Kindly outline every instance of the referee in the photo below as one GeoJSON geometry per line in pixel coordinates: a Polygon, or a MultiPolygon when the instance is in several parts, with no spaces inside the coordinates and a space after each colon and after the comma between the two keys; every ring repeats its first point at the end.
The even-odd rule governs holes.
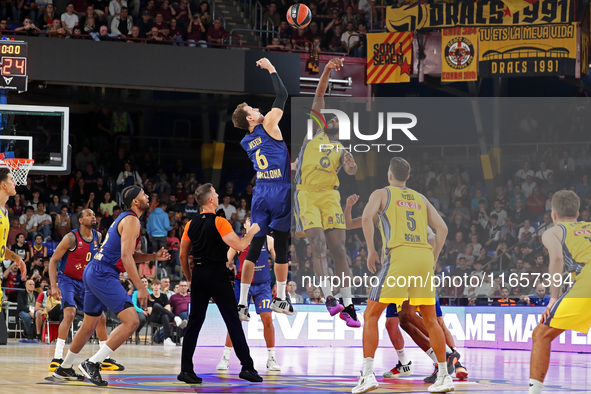
{"type": "Polygon", "coordinates": [[[180,261],[187,281],[191,282],[191,309],[182,348],[181,371],[177,378],[185,383],[198,384],[203,380],[194,373],[192,361],[199,333],[205,319],[207,309],[210,298],[213,298],[224,320],[242,367],[239,378],[253,382],[263,382],[255,369],[238,314],[238,305],[226,268],[228,245],[238,251],[248,247],[253,237],[259,230],[259,225],[253,223],[245,237],[239,238],[226,218],[216,215],[215,209],[218,205],[218,195],[210,182],[198,187],[195,193],[196,200],[201,209],[200,214],[187,223],[180,245],[180,261]],[[188,255],[193,255],[194,263],[193,273],[188,263],[188,255]]]}

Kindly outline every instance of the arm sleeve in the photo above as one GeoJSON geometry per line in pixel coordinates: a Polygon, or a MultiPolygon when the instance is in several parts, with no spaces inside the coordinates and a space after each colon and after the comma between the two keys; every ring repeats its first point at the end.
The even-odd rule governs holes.
{"type": "Polygon", "coordinates": [[[132,302],[136,311],[139,313],[143,313],[143,309],[139,308],[137,302],[137,298],[138,292],[137,290],[133,292],[132,298],[132,302]]]}
{"type": "Polygon", "coordinates": [[[215,221],[216,227],[221,237],[223,237],[228,234],[234,231],[231,225],[228,220],[224,217],[218,216],[215,221]]]}
{"type": "Polygon", "coordinates": [[[271,74],[271,78],[273,82],[273,86],[276,94],[276,98],[273,103],[272,108],[278,108],[283,110],[288,97],[288,92],[277,72],[271,74]]]}

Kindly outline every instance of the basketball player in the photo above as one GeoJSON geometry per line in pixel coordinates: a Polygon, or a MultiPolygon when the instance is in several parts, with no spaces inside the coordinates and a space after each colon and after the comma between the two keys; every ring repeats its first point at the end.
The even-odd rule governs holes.
{"type": "Polygon", "coordinates": [[[16,262],[18,267],[21,272],[21,276],[23,281],[27,279],[27,270],[25,262],[15,253],[7,249],[6,243],[10,227],[10,221],[8,216],[8,212],[6,208],[6,204],[9,198],[16,195],[16,184],[12,174],[8,168],[0,168],[0,261],[7,259],[16,262]]]}
{"type": "MultiPolygon", "coordinates": [[[[275,334],[270,306],[272,298],[270,269],[268,259],[269,255],[275,260],[274,239],[268,235],[266,245],[263,245],[260,256],[255,266],[254,278],[248,294],[248,303],[249,305],[251,298],[254,301],[256,312],[260,317],[263,324],[263,330],[268,352],[268,358],[266,366],[269,371],[280,371],[281,369],[277,363],[275,357],[275,334]]],[[[238,302],[239,296],[241,270],[249,248],[247,247],[244,251],[238,252],[231,247],[228,251],[228,262],[232,262],[236,254],[239,253],[239,261],[240,265],[236,277],[235,293],[238,302]]],[[[221,360],[217,366],[216,370],[227,370],[229,366],[229,358],[232,347],[232,343],[228,334],[223,355],[221,360]]],[[[246,213],[244,225],[247,232],[250,230],[250,213],[246,213]]],[[[248,305],[246,310],[248,317],[248,305]]]]}
{"type": "Polygon", "coordinates": [[[248,155],[257,173],[257,181],[253,193],[251,209],[252,221],[260,226],[260,231],[252,241],[242,269],[242,274],[238,309],[241,321],[247,319],[247,301],[250,285],[253,279],[255,262],[259,259],[260,254],[268,233],[273,230],[277,256],[274,267],[277,280],[277,295],[270,306],[273,311],[292,315],[296,312],[286,292],[288,269],[287,258],[288,238],[291,227],[291,165],[288,150],[279,127],[288,95],[287,91],[275,69],[268,59],[264,58],[257,61],[256,65],[270,73],[276,95],[272,108],[266,115],[262,115],[257,108],[253,108],[246,103],[239,104],[232,115],[233,126],[249,131],[242,140],[241,145],[248,155]]]}
{"type": "MultiPolygon", "coordinates": [[[[63,361],[62,357],[67,335],[76,315],[76,308],[83,310],[84,285],[82,279],[83,271],[98,249],[101,242],[101,235],[95,229],[97,223],[95,213],[90,209],[85,209],[77,216],[81,227],[73,230],[64,237],[57,247],[49,262],[49,274],[53,298],[62,301],[63,318],[59,327],[54,356],[49,366],[49,371],[55,371],[63,361]]],[[[105,344],[108,338],[105,315],[102,313],[97,329],[100,347],[105,344]]],[[[124,370],[123,366],[110,359],[106,359],[102,364],[102,369],[109,370],[124,370]]],[[[68,380],[69,376],[56,376],[55,378],[68,380]]]]}
{"type": "MultiPolygon", "coordinates": [[[[338,118],[334,117],[328,121],[326,130],[317,129],[311,140],[305,139],[296,163],[296,188],[295,199],[296,233],[305,233],[312,248],[315,275],[319,278],[322,290],[326,300],[325,304],[331,316],[339,314],[349,327],[360,327],[352,300],[351,273],[346,254],[345,244],[346,240],[346,226],[340,200],[338,171],[343,167],[348,175],[356,175],[357,167],[352,156],[337,139],[339,128],[338,118]],[[327,259],[327,245],[335,264],[335,275],[344,278],[349,278],[349,286],[343,286],[340,290],[343,297],[343,304],[333,297],[332,283],[328,280],[330,274],[327,259]],[[333,145],[333,149],[323,149],[327,145],[333,145]]],[[[332,69],[340,70],[343,65],[343,59],[333,58],[326,65],[317,87],[312,109],[317,112],[325,108],[324,97],[332,69]]]]}
{"type": "Polygon", "coordinates": [[[106,359],[135,332],[139,324],[137,313],[126,291],[120,284],[119,273],[127,271],[129,278],[138,290],[138,303],[143,307],[147,307],[148,292],[142,284],[135,263],[153,260],[166,261],[171,257],[163,247],[155,254],[143,254],[136,251],[141,235],[141,226],[139,218],[148,208],[149,199],[141,187],[134,185],[123,189],[122,200],[129,210],[120,214],[108,230],[104,241],[92,260],[88,264],[82,275],[85,289],[84,304],[84,319],[81,327],[74,337],[69,350],[60,367],[54,372],[54,376],[68,374],[72,380],[87,377],[94,385],[107,386],[108,382],[103,380],[100,374],[101,364],[106,359]],[[77,367],[84,376],[77,375],[73,370],[72,366],[78,354],[87,342],[99,323],[100,317],[107,309],[111,309],[122,323],[108,335],[107,343],[100,347],[98,352],[77,367]]]}
{"type": "Polygon", "coordinates": [[[552,207],[551,216],[555,226],[543,233],[542,242],[549,252],[550,261],[549,266],[551,300],[541,318],[541,324],[533,331],[529,390],[530,394],[540,394],[543,387],[543,382],[549,366],[551,347],[551,342],[566,330],[574,330],[587,334],[591,326],[591,236],[591,222],[577,222],[580,205],[580,198],[572,190],[563,190],[555,193],[552,198],[552,207]],[[574,285],[565,293],[560,296],[561,283],[552,278],[562,277],[565,267],[568,272],[576,275],[574,285]]]}
{"type": "MultiPolygon", "coordinates": [[[[394,157],[390,162],[388,173],[389,187],[374,191],[371,195],[362,215],[362,224],[365,240],[374,239],[374,219],[378,215],[382,236],[385,256],[379,276],[379,284],[371,290],[367,307],[364,314],[365,322],[363,333],[363,342],[364,356],[363,369],[357,385],[351,392],[360,393],[376,390],[379,386],[373,371],[373,359],[378,343],[378,319],[389,303],[398,303],[407,298],[411,305],[420,306],[424,321],[430,335],[430,341],[441,366],[446,366],[444,333],[437,322],[435,307],[435,291],[430,286],[430,278],[447,234],[447,226],[430,202],[419,193],[405,186],[410,173],[410,166],[407,161],[399,157],[394,157]],[[435,230],[435,248],[427,242],[428,234],[427,225],[435,230]]],[[[437,382],[428,388],[429,392],[447,392],[455,389],[446,367],[440,368],[437,382]]],[[[380,258],[372,242],[368,242],[368,268],[372,274],[376,272],[375,262],[380,258]]]]}
{"type": "MultiPolygon", "coordinates": [[[[406,356],[404,348],[404,339],[400,331],[399,327],[403,328],[413,340],[435,363],[435,369],[433,373],[424,379],[424,383],[434,383],[437,379],[438,370],[437,359],[429,342],[428,332],[421,318],[416,312],[416,308],[409,305],[407,300],[400,305],[401,313],[399,317],[399,308],[396,304],[390,303],[386,310],[386,328],[390,339],[397,353],[399,361],[394,368],[383,373],[384,378],[394,378],[412,375],[413,370],[412,363],[406,356]]],[[[455,343],[452,336],[444,322],[441,308],[438,299],[436,299],[436,313],[438,322],[444,332],[446,342],[448,374],[455,372],[458,379],[463,380],[468,379],[468,373],[466,369],[459,361],[460,355],[455,349],[455,343]]],[[[351,209],[360,197],[355,194],[347,198],[345,210],[345,221],[349,230],[361,227],[361,216],[352,220],[351,209]]],[[[428,243],[434,247],[435,234],[428,227],[428,243]]]]}

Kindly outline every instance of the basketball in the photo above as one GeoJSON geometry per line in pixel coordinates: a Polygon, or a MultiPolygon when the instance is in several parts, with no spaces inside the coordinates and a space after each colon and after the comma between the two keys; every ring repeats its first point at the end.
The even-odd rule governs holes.
{"type": "Polygon", "coordinates": [[[294,4],[288,9],[287,14],[287,21],[294,29],[301,28],[305,28],[311,21],[312,16],[310,9],[306,5],[302,4],[294,4]]]}

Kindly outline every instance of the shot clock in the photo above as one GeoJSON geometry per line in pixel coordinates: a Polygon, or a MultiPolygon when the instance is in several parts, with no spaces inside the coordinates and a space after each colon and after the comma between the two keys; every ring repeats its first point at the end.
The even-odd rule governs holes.
{"type": "Polygon", "coordinates": [[[0,40],[0,89],[22,91],[26,91],[28,78],[27,73],[27,42],[19,41],[0,40]]]}

